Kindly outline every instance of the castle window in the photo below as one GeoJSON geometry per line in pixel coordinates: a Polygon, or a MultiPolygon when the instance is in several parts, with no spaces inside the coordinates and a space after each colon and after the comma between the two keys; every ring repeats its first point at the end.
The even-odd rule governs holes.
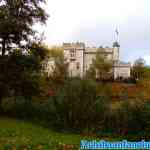
{"type": "Polygon", "coordinates": [[[108,55],[106,54],[104,54],[104,59],[107,59],[108,57],[108,55]]]}
{"type": "Polygon", "coordinates": [[[70,57],[75,57],[76,56],[76,52],[75,49],[71,49],[73,50],[70,50],[70,57]]]}
{"type": "Polygon", "coordinates": [[[80,67],[80,66],[79,62],[77,62],[76,67],[78,70],[80,67]]]}

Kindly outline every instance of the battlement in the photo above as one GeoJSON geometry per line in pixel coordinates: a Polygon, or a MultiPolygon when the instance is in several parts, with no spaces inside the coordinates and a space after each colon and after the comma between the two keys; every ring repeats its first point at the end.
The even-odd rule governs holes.
{"type": "Polygon", "coordinates": [[[81,49],[85,49],[85,44],[81,42],[78,42],[74,43],[63,43],[63,47],[65,49],[63,50],[72,48],[81,49]]]}

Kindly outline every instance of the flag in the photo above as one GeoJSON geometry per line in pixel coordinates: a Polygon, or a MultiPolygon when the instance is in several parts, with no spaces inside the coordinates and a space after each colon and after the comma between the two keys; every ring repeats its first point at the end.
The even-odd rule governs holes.
{"type": "Polygon", "coordinates": [[[117,27],[115,31],[117,35],[119,34],[118,29],[117,31],[117,27]]]}

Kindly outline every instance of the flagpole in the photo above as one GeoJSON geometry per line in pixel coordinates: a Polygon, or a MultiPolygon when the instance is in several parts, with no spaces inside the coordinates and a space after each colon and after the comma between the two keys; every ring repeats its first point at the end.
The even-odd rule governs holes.
{"type": "Polygon", "coordinates": [[[115,32],[116,37],[115,41],[119,43],[119,32],[117,26],[115,32]]]}

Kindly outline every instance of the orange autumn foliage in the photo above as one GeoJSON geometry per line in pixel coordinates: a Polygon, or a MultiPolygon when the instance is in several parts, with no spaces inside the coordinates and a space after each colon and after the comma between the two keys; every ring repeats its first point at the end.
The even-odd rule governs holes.
{"type": "Polygon", "coordinates": [[[146,85],[148,84],[144,84],[144,86],[141,84],[134,84],[118,83],[112,83],[112,89],[111,87],[112,92],[110,93],[112,93],[111,98],[112,96],[112,100],[121,100],[122,95],[126,95],[128,98],[129,99],[133,99],[141,97],[144,99],[150,99],[150,89],[149,91],[150,86],[147,87],[146,85]]]}

